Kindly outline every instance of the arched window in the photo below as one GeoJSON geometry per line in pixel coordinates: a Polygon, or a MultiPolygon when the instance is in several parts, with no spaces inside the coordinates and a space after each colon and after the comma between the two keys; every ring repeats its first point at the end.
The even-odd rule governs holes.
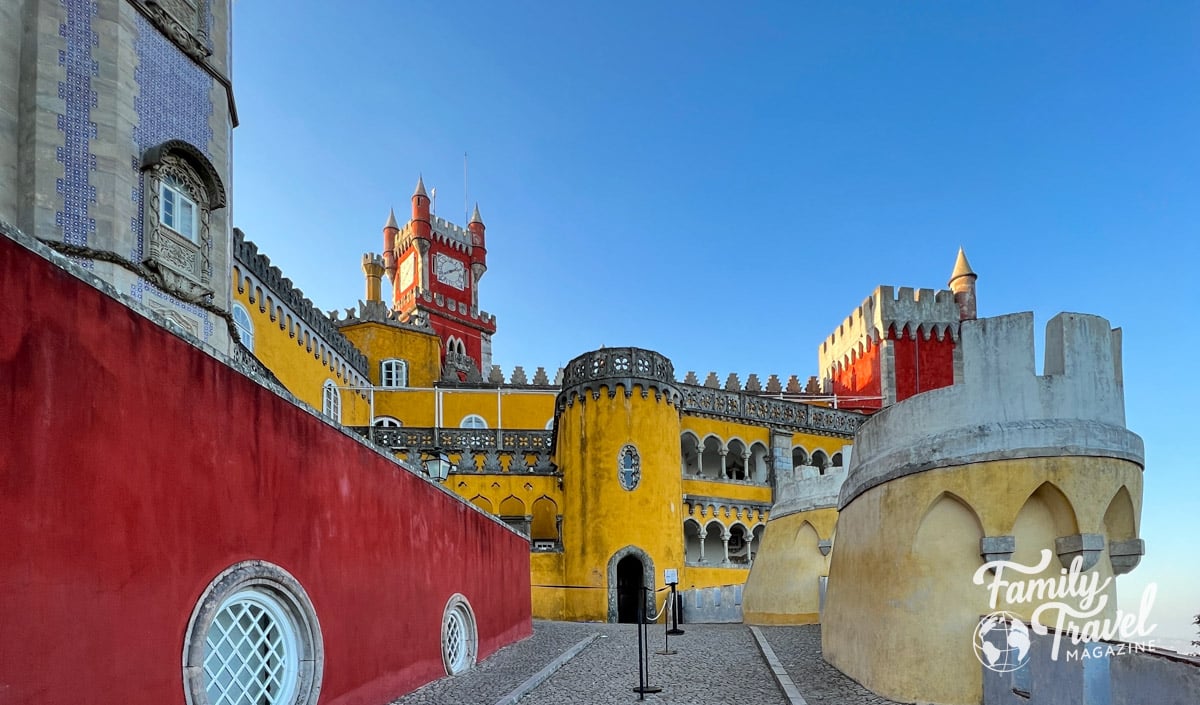
{"type": "Polygon", "coordinates": [[[553,428],[554,422],[554,418],[552,417],[546,422],[545,429],[548,430],[552,430],[553,428]]]}
{"type": "Polygon", "coordinates": [[[242,343],[247,349],[253,352],[254,348],[254,326],[249,313],[245,307],[239,303],[234,302],[232,309],[232,316],[237,330],[242,343]]]}
{"type": "Polygon", "coordinates": [[[402,422],[392,417],[385,416],[375,417],[375,419],[372,425],[378,428],[399,428],[403,426],[402,422]]]}
{"type": "Polygon", "coordinates": [[[341,401],[338,388],[332,380],[326,380],[323,385],[322,404],[322,410],[325,415],[337,423],[341,423],[341,401]]]}
{"type": "Polygon", "coordinates": [[[488,425],[485,419],[476,414],[469,414],[460,421],[460,428],[475,429],[487,429],[488,425]]]}
{"type": "Polygon", "coordinates": [[[389,359],[381,362],[381,386],[385,388],[403,388],[408,386],[408,365],[407,361],[400,359],[389,359]]]}

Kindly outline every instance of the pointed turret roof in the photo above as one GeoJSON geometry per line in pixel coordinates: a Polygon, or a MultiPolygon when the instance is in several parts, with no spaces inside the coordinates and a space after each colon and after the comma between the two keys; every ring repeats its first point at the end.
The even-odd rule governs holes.
{"type": "Polygon", "coordinates": [[[389,210],[389,215],[384,227],[384,229],[394,229],[398,230],[399,228],[394,211],[394,207],[389,210]]]}
{"type": "Polygon", "coordinates": [[[421,196],[428,197],[425,187],[423,183],[423,176],[419,176],[419,180],[414,192],[413,196],[421,196]]]}
{"type": "Polygon", "coordinates": [[[977,277],[977,275],[972,269],[966,257],[964,249],[960,247],[952,274],[949,280],[950,283],[961,277],[966,276],[977,277]]]}
{"type": "Polygon", "coordinates": [[[476,203],[472,214],[470,218],[469,223],[475,223],[484,224],[480,215],[479,211],[478,204],[476,203]]]}

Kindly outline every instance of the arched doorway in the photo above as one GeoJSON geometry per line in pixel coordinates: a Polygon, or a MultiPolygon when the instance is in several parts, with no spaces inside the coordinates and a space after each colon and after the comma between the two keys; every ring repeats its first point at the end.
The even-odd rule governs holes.
{"type": "Polygon", "coordinates": [[[633,555],[627,555],[617,563],[617,621],[621,623],[636,623],[638,615],[638,602],[643,591],[643,579],[644,567],[640,559],[633,555]]]}
{"type": "Polygon", "coordinates": [[[655,581],[654,562],[646,552],[635,546],[627,546],[616,551],[610,558],[607,565],[608,607],[607,621],[611,623],[620,622],[636,623],[638,600],[647,593],[641,588],[648,588],[650,598],[646,603],[647,614],[653,614],[652,610],[655,581]]]}

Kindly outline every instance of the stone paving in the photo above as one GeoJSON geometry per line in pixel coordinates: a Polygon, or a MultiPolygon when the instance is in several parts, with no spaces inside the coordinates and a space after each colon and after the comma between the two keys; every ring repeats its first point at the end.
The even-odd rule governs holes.
{"type": "Polygon", "coordinates": [[[762,632],[800,691],[808,705],[896,705],[894,701],[877,696],[827,663],[821,655],[821,633],[819,625],[782,627],[760,627],[762,632]]]}
{"type": "MultiPolygon", "coordinates": [[[[747,627],[740,625],[681,625],[687,634],[671,638],[671,648],[678,652],[669,656],[653,653],[663,647],[663,625],[650,625],[650,684],[664,688],[661,693],[645,695],[645,702],[679,705],[786,705],[786,701],[759,652],[747,627]]],[[[632,688],[638,684],[636,629],[634,625],[592,624],[602,636],[521,701],[521,705],[562,705],[584,703],[600,705],[635,703],[640,701],[632,688]]]]}
{"type": "MultiPolygon", "coordinates": [[[[601,635],[521,700],[519,705],[562,705],[583,703],[599,705],[637,703],[637,637],[635,625],[534,621],[534,634],[529,639],[502,649],[464,675],[440,679],[396,701],[391,705],[492,705],[591,633],[601,635]]],[[[650,625],[650,684],[664,688],[661,693],[646,695],[644,702],[677,705],[786,705],[787,701],[773,678],[746,625],[686,624],[684,635],[671,638],[671,648],[678,652],[670,656],[653,653],[663,647],[663,626],[650,625]]],[[[795,627],[760,627],[762,632],[809,705],[897,705],[875,695],[827,664],[821,657],[819,625],[795,627]]]]}
{"type": "Polygon", "coordinates": [[[583,623],[553,622],[534,620],[533,625],[533,637],[501,649],[469,671],[458,676],[439,679],[393,702],[392,705],[491,705],[508,693],[575,644],[598,630],[599,625],[583,623]]]}

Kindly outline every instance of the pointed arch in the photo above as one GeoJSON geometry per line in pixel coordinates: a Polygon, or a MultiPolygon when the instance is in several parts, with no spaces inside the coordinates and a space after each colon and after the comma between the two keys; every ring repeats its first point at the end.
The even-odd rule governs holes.
{"type": "Polygon", "coordinates": [[[500,502],[499,512],[500,516],[505,517],[511,516],[513,517],[520,516],[522,517],[526,515],[525,504],[518,498],[514,495],[510,495],[500,502]]]}
{"type": "Polygon", "coordinates": [[[491,501],[482,495],[476,495],[469,500],[470,503],[478,507],[484,511],[490,514],[494,513],[493,509],[493,505],[491,501]]]}
{"type": "Polygon", "coordinates": [[[1137,538],[1137,514],[1128,488],[1122,484],[1110,501],[1103,517],[1104,528],[1108,541],[1123,541],[1137,538]]]}
{"type": "Polygon", "coordinates": [[[538,540],[549,540],[560,541],[560,517],[557,503],[547,495],[543,495],[533,502],[532,508],[531,539],[538,540]]]}

